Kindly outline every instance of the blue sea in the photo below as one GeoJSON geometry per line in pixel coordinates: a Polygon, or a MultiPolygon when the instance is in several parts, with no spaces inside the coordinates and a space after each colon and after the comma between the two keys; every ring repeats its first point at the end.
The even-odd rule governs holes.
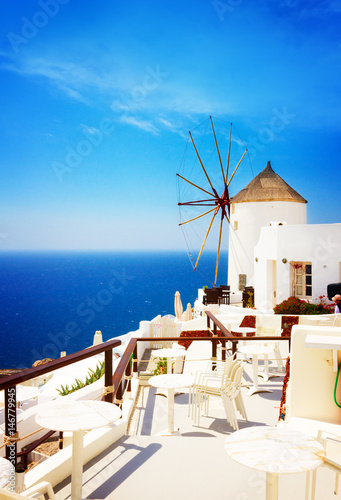
{"type": "MultiPolygon", "coordinates": [[[[176,291],[180,292],[184,309],[197,298],[197,290],[204,285],[212,286],[215,266],[215,254],[208,254],[202,257],[203,261],[201,272],[194,271],[186,252],[10,252],[2,252],[0,256],[0,333],[1,337],[0,368],[20,368],[29,367],[38,359],[59,357],[61,350],[69,354],[85,348],[92,344],[95,331],[100,329],[105,340],[136,330],[141,320],[151,320],[158,315],[174,314],[174,295],[176,291]]],[[[218,284],[227,283],[227,261],[220,260],[218,284]]]]}

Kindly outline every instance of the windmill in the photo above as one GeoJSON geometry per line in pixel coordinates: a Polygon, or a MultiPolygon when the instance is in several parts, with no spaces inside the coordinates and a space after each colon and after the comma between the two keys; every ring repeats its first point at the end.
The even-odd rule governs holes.
{"type": "Polygon", "coordinates": [[[244,144],[239,137],[234,137],[232,122],[228,134],[224,128],[221,139],[228,147],[225,153],[226,158],[223,164],[221,149],[211,115],[205,122],[196,128],[193,132],[189,132],[189,138],[183,160],[181,173],[177,173],[178,185],[180,220],[179,226],[183,229],[185,239],[195,271],[198,266],[209,237],[213,236],[216,241],[216,248],[214,287],[217,281],[223,231],[223,227],[230,224],[230,185],[247,152],[244,144]],[[198,244],[195,252],[190,249],[189,238],[186,232],[190,226],[198,244]],[[237,156],[232,155],[232,146],[237,146],[237,156]],[[198,253],[194,259],[193,253],[198,253]],[[233,167],[232,175],[229,173],[233,167]]]}

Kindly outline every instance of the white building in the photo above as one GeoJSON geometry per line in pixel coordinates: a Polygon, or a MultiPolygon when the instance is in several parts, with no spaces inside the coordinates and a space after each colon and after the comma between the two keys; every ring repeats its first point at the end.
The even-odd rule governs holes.
{"type": "Polygon", "coordinates": [[[329,224],[307,225],[306,200],[275,173],[268,162],[266,168],[251,181],[247,186],[231,199],[231,221],[229,241],[229,260],[228,279],[231,291],[242,290],[245,285],[252,285],[255,289],[255,307],[264,310],[270,309],[292,295],[310,300],[318,299],[319,295],[326,295],[327,284],[341,281],[341,224],[329,224]]]}
{"type": "Polygon", "coordinates": [[[271,309],[276,305],[292,295],[316,302],[319,296],[327,295],[327,284],[341,282],[341,224],[318,224],[314,225],[302,224],[298,225],[269,226],[261,228],[259,240],[254,249],[254,270],[255,306],[261,309],[271,309]]]}

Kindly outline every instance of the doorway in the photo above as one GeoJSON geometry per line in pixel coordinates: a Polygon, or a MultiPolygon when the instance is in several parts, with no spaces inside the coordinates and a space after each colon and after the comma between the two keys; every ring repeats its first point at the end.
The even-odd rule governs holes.
{"type": "Polygon", "coordinates": [[[272,308],[277,304],[277,289],[276,266],[276,260],[268,260],[267,263],[267,301],[271,309],[272,308]]]}

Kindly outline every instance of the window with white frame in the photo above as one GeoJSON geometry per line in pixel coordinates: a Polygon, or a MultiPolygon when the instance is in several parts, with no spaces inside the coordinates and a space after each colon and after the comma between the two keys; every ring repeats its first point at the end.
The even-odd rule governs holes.
{"type": "Polygon", "coordinates": [[[299,297],[312,297],[312,266],[311,262],[291,262],[292,276],[292,295],[299,297]]]}

